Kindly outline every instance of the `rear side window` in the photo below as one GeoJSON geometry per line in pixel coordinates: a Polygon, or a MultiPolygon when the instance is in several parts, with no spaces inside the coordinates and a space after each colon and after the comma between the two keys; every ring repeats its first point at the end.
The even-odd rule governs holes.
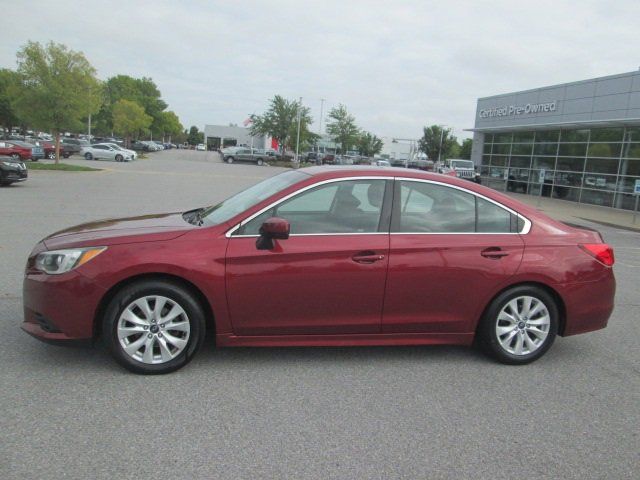
{"type": "Polygon", "coordinates": [[[443,185],[421,182],[401,180],[397,183],[393,210],[392,227],[393,232],[404,233],[518,233],[524,228],[524,220],[501,206],[470,193],[454,188],[443,185]]]}

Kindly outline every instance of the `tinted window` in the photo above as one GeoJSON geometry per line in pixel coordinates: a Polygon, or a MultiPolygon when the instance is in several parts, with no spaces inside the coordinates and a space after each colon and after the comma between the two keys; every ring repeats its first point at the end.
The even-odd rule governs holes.
{"type": "Polygon", "coordinates": [[[477,232],[492,233],[508,233],[512,232],[512,214],[506,210],[484,199],[477,197],[477,232]]]}
{"type": "Polygon", "coordinates": [[[378,232],[386,180],[348,180],[350,181],[333,182],[313,188],[282,202],[256,217],[239,229],[238,234],[245,235],[258,235],[261,224],[267,219],[274,216],[283,218],[289,221],[291,226],[291,234],[373,233],[378,232]]]}
{"type": "Polygon", "coordinates": [[[406,181],[400,181],[399,205],[394,205],[394,231],[402,232],[431,233],[450,233],[475,232],[475,200],[473,195],[453,188],[429,183],[406,181]]]}

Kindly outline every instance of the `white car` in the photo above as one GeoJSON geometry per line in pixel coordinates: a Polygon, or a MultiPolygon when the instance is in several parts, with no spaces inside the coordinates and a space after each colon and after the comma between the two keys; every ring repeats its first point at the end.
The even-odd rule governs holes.
{"type": "Polygon", "coordinates": [[[196,150],[203,151],[207,150],[206,149],[204,144],[199,144],[196,146],[196,150]]]}
{"type": "Polygon", "coordinates": [[[127,149],[117,144],[113,143],[104,143],[100,145],[107,145],[115,149],[117,149],[127,153],[131,155],[131,160],[136,160],[137,158],[137,154],[138,153],[133,150],[127,149]]]}
{"type": "Polygon", "coordinates": [[[86,160],[96,160],[103,159],[117,161],[117,162],[130,161],[134,159],[133,153],[127,150],[116,148],[108,144],[96,144],[94,145],[86,146],[81,149],[80,153],[86,160]]]}

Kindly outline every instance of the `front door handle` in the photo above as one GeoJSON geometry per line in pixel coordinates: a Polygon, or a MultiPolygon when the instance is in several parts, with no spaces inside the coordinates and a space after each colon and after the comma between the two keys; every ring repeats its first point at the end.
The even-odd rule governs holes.
{"type": "Polygon", "coordinates": [[[359,253],[352,256],[352,260],[355,262],[368,264],[383,260],[386,256],[379,254],[374,253],[376,252],[370,251],[359,252],[359,253]]]}
{"type": "Polygon", "coordinates": [[[499,247],[489,247],[483,250],[482,250],[480,254],[484,257],[486,258],[495,259],[499,259],[503,257],[507,256],[510,254],[508,252],[504,251],[499,247]]]}

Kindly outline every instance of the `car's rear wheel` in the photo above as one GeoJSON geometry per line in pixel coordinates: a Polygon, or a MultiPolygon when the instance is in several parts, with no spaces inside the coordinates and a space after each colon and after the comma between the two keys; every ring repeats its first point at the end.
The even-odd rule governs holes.
{"type": "Polygon", "coordinates": [[[56,158],[56,156],[55,151],[50,152],[47,156],[47,158],[51,160],[55,160],[56,158]]]}
{"type": "Polygon", "coordinates": [[[114,357],[119,363],[132,372],[144,374],[162,374],[172,372],[186,365],[193,357],[203,342],[205,334],[205,315],[201,305],[191,292],[178,283],[159,280],[146,280],[126,286],[115,295],[105,312],[103,336],[108,347],[114,357]]]}
{"type": "Polygon", "coordinates": [[[234,160],[234,158],[232,157],[227,157],[226,161],[228,164],[232,164],[234,160]]]}
{"type": "Polygon", "coordinates": [[[93,155],[91,153],[87,152],[85,155],[85,159],[87,160],[91,160],[93,159],[93,155]]]}
{"type": "Polygon", "coordinates": [[[118,154],[115,157],[116,162],[122,162],[124,159],[122,155],[118,154]]]}
{"type": "Polygon", "coordinates": [[[256,164],[259,166],[262,166],[264,164],[263,159],[260,158],[256,160],[256,164]]]}
{"type": "Polygon", "coordinates": [[[15,161],[19,161],[20,159],[20,155],[16,153],[15,153],[11,155],[11,158],[15,161]]]}
{"type": "Polygon", "coordinates": [[[550,348],[554,341],[558,330],[558,308],[554,299],[549,293],[540,287],[524,285],[507,290],[494,299],[485,314],[478,328],[478,339],[481,345],[490,356],[503,363],[516,365],[529,363],[539,358],[550,348]]]}

